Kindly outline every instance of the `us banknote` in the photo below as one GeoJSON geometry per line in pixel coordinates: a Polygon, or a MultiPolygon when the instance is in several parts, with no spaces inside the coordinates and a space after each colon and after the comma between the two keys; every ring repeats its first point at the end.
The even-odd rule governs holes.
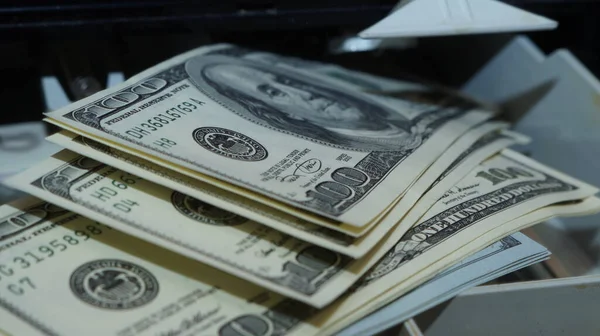
{"type": "MultiPolygon", "coordinates": [[[[369,302],[375,302],[373,307],[380,307],[381,301],[372,301],[373,299],[390,292],[392,287],[402,294],[425,279],[434,276],[437,271],[446,267],[522,227],[512,227],[510,222],[535,210],[557,203],[575,201],[588,198],[596,194],[598,189],[540,164],[511,150],[505,151],[483,162],[443,195],[409,231],[398,226],[387,239],[393,244],[384,243],[386,253],[355,287],[355,293],[347,299],[334,303],[334,313],[327,317],[327,324],[331,325],[355,311],[367,309],[369,302]]],[[[600,211],[596,198],[587,203],[585,210],[592,213],[600,211]]],[[[550,208],[549,216],[555,216],[554,208],[550,208]]]]}
{"type": "Polygon", "coordinates": [[[364,226],[382,215],[431,163],[455,140],[473,126],[491,117],[494,113],[482,109],[472,102],[422,85],[408,83],[393,99],[366,93],[352,86],[314,74],[283,67],[274,67],[245,56],[253,52],[228,44],[196,49],[155,66],[120,85],[48,114],[49,121],[79,134],[198,178],[209,183],[311,221],[319,222],[318,215],[355,226],[364,226]]]}
{"type": "MultiPolygon", "coordinates": [[[[216,215],[207,212],[202,219],[202,211],[216,209],[192,198],[81,156],[66,152],[10,180],[10,185],[67,208],[119,228],[160,245],[192,257],[276,291],[318,307],[324,306],[343,293],[360,276],[404,236],[408,229],[407,225],[400,225],[366,257],[355,262],[328,250],[298,243],[292,238],[253,222],[245,222],[246,227],[235,228],[235,221],[219,210],[216,215]],[[229,226],[214,227],[210,225],[198,226],[196,221],[201,220],[210,224],[214,217],[225,218],[229,226]],[[293,263],[297,255],[309,265],[319,265],[306,268],[293,263]],[[247,237],[247,231],[253,236],[267,237],[261,244],[247,237]],[[179,218],[175,227],[165,226],[173,218],[179,218]],[[256,233],[264,229],[273,236],[256,233]],[[244,244],[250,245],[251,251],[244,251],[244,244]]],[[[439,243],[460,231],[469,237],[478,233],[470,226],[484,214],[487,221],[518,217],[524,209],[528,211],[555,202],[586,197],[594,194],[596,189],[562,175],[560,180],[550,175],[550,170],[511,151],[487,161],[476,169],[488,169],[471,174],[447,192],[425,216],[430,221],[420,224],[428,234],[407,232],[424,239],[420,245],[413,241],[401,242],[402,250],[418,244],[418,253],[439,243]],[[447,220],[464,227],[445,230],[450,226],[436,220],[451,211],[457,212],[447,220]],[[482,212],[472,210],[463,200],[469,200],[478,195],[476,207],[482,212]],[[504,197],[498,206],[496,198],[497,193],[504,197]],[[469,208],[469,213],[460,212],[462,207],[469,208]],[[467,220],[455,216],[467,216],[467,220]]],[[[391,272],[405,256],[400,253],[400,257],[393,255],[389,265],[380,269],[391,272]]],[[[470,241],[462,236],[463,243],[470,241]]]]}
{"type": "MultiPolygon", "coordinates": [[[[125,336],[190,334],[226,336],[233,335],[255,335],[294,336],[333,335],[333,331],[327,331],[327,320],[336,315],[336,307],[332,306],[320,311],[270,292],[198,262],[189,259],[75,214],[64,212],[50,220],[36,211],[35,219],[13,235],[0,240],[0,260],[2,280],[8,286],[0,286],[0,307],[19,319],[3,326],[5,331],[12,335],[38,335],[32,329],[43,335],[80,335],[83,329],[87,335],[110,335],[125,336]],[[61,302],[61,314],[56,314],[56,303],[61,302]]],[[[597,198],[594,205],[583,206],[588,201],[540,209],[513,221],[512,227],[521,226],[543,216],[539,212],[574,215],[600,206],[597,198]]],[[[14,204],[0,207],[0,215],[4,218],[22,217],[31,208],[39,209],[49,206],[36,199],[31,198],[14,204]]],[[[384,301],[382,297],[374,297],[373,301],[384,301]]],[[[351,293],[349,298],[359,294],[351,293]]]]}
{"type": "MultiPolygon", "coordinates": [[[[2,319],[0,329],[15,335],[105,335],[126,336],[155,335],[218,335],[223,336],[244,334],[287,335],[299,326],[315,309],[271,292],[203,264],[148,243],[76,214],[64,211],[59,215],[42,214],[39,210],[54,207],[30,197],[15,204],[0,206],[0,218],[20,220],[23,216],[31,221],[23,229],[0,241],[0,307],[11,314],[10,319],[2,319]]],[[[304,330],[314,335],[306,324],[304,330]]]]}
{"type": "Polygon", "coordinates": [[[370,315],[357,321],[336,335],[341,336],[375,335],[417,315],[424,311],[450,299],[467,289],[487,282],[512,272],[549,258],[550,253],[547,249],[521,233],[517,233],[500,240],[480,251],[460,261],[448,269],[438,274],[432,279],[370,315]]]}
{"type": "Polygon", "coordinates": [[[287,296],[317,307],[322,307],[338,297],[356,281],[368,268],[363,262],[356,262],[348,257],[294,238],[266,226],[200,201],[196,199],[75,153],[64,150],[33,168],[10,179],[8,184],[65,208],[205,263],[287,296]]]}
{"type": "MultiPolygon", "coordinates": [[[[320,325],[321,334],[331,335],[369,314],[396,300],[423,283],[436,276],[440,270],[446,270],[455,263],[453,260],[474,254],[489,244],[489,242],[509,234],[514,233],[523,229],[557,216],[585,216],[600,212],[600,199],[596,197],[590,197],[585,199],[577,201],[563,202],[536,210],[493,229],[480,237],[441,259],[424,270],[402,282],[387,288],[387,292],[377,297],[373,297],[366,303],[352,311],[346,310],[342,317],[336,321],[332,317],[343,315],[338,312],[328,316],[314,325],[320,325]]],[[[354,299],[360,296],[355,294],[354,299]]],[[[385,285],[382,280],[380,285],[385,285]]],[[[386,278],[391,279],[392,275],[386,278]]],[[[361,301],[365,300],[364,296],[361,301]]]]}
{"type": "MultiPolygon", "coordinates": [[[[110,165],[193,197],[197,199],[246,217],[302,240],[356,258],[362,257],[395,225],[400,218],[385,218],[364,236],[358,239],[342,233],[303,220],[262,204],[215,187],[169,169],[163,168],[148,161],[101,144],[97,142],[65,131],[49,136],[49,140],[72,151],[110,165]]],[[[421,193],[426,190],[433,176],[441,175],[444,168],[451,171],[456,170],[462,171],[462,175],[448,177],[447,183],[452,185],[481,161],[505,147],[518,143],[525,143],[527,138],[503,129],[507,126],[503,123],[487,123],[468,132],[449,148],[427,171],[418,181],[424,180],[411,188],[409,196],[401,200],[401,206],[410,207],[417,201],[421,193]]],[[[346,225],[341,224],[337,229],[345,229],[346,225]]]]}
{"type": "MultiPolygon", "coordinates": [[[[354,261],[331,251],[307,244],[251,221],[195,199],[93,160],[65,151],[58,156],[14,179],[12,185],[40,197],[158,244],[197,259],[275,291],[318,307],[322,307],[338,297],[358,279],[382,255],[381,244],[361,261],[354,261]],[[310,257],[314,260],[308,264],[320,264],[319,269],[303,268],[295,264],[294,260],[306,260],[310,257]],[[163,224],[178,219],[175,228],[163,224]],[[195,221],[204,222],[208,226],[198,226],[195,221]]],[[[487,144],[488,138],[484,137],[482,142],[487,144]]]]}
{"type": "MultiPolygon", "coordinates": [[[[423,194],[432,196],[436,191],[438,196],[445,194],[439,189],[431,190],[432,183],[440,188],[444,186],[448,188],[455,185],[475,167],[483,161],[507,147],[517,143],[526,143],[529,139],[519,134],[505,130],[500,132],[490,132],[481,137],[474,143],[463,137],[457,141],[457,145],[453,145],[441,156],[412,184],[410,188],[382,219],[374,230],[380,226],[385,227],[394,223],[393,230],[397,238],[416,223],[422,216],[416,216],[412,209],[417,206],[421,209],[427,209],[436,203],[437,198],[422,198],[423,194]],[[470,143],[469,147],[465,147],[465,143],[470,143]]],[[[370,235],[360,239],[368,240],[372,237],[370,235]]]]}

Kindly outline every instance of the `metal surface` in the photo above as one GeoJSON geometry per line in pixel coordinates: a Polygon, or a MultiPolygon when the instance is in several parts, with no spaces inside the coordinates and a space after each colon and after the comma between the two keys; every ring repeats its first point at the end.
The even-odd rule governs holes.
{"type": "Polygon", "coordinates": [[[598,319],[598,304],[600,300],[600,276],[592,276],[501,285],[478,287],[465,292],[454,299],[425,331],[426,336],[440,336],[453,335],[470,336],[542,335],[546,336],[563,335],[600,335],[600,319],[598,319]]]}

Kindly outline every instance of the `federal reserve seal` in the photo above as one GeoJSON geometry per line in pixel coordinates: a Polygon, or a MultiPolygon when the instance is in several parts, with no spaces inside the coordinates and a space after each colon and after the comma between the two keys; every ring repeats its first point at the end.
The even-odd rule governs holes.
{"type": "Polygon", "coordinates": [[[193,137],[196,142],[204,148],[219,155],[238,160],[245,161],[260,161],[264,159],[268,156],[268,152],[261,144],[247,136],[237,132],[228,129],[217,127],[202,127],[194,130],[193,137]]]}
{"type": "Polygon", "coordinates": [[[221,226],[233,226],[242,224],[248,221],[246,218],[203,202],[181,193],[175,191],[172,193],[171,200],[174,207],[182,214],[196,221],[207,224],[221,226]]]}
{"type": "Polygon", "coordinates": [[[153,300],[157,295],[159,291],[159,287],[157,279],[147,270],[137,265],[126,261],[111,259],[103,259],[86,263],[77,268],[70,277],[70,287],[76,297],[89,304],[101,308],[117,310],[129,309],[142,306],[153,300]]]}

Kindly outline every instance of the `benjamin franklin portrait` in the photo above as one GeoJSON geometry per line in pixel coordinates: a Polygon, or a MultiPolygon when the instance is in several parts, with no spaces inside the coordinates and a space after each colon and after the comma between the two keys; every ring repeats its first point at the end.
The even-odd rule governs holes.
{"type": "Polygon", "coordinates": [[[247,59],[221,55],[206,55],[193,58],[186,62],[185,68],[194,84],[205,93],[241,117],[268,128],[330,146],[361,151],[397,151],[408,150],[418,147],[422,142],[424,126],[414,123],[403,114],[379,102],[366,94],[339,86],[332,82],[326,82],[301,72],[247,59]]]}

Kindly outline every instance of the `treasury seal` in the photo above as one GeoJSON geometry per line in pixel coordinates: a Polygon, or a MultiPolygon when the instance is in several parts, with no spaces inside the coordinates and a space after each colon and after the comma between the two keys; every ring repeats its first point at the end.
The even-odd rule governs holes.
{"type": "Polygon", "coordinates": [[[70,278],[70,285],[71,289],[77,298],[91,305],[101,308],[116,310],[129,309],[142,306],[153,300],[157,295],[159,291],[159,287],[157,279],[147,270],[135,264],[125,261],[113,259],[102,259],[86,263],[77,268],[72,274],[70,278]]]}
{"type": "Polygon", "coordinates": [[[172,193],[171,200],[174,207],[182,214],[189,218],[202,223],[219,226],[233,226],[242,224],[248,221],[246,218],[203,202],[181,193],[175,191],[172,193]]]}
{"type": "Polygon", "coordinates": [[[229,158],[244,161],[260,161],[264,159],[268,156],[268,152],[261,144],[247,136],[237,132],[228,129],[217,127],[203,127],[193,130],[193,139],[202,147],[216,154],[229,158]]]}

